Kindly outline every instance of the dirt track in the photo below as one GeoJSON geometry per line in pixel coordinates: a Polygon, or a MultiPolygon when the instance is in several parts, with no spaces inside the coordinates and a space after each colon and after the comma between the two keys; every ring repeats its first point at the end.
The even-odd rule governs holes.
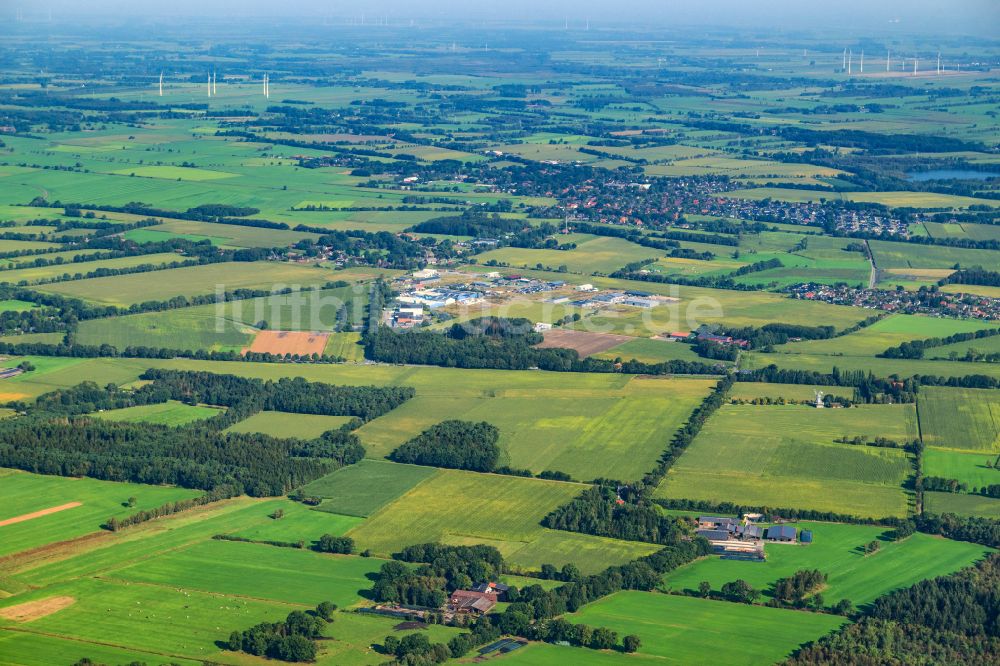
{"type": "Polygon", "coordinates": [[[55,513],[82,505],[82,502],[71,502],[65,504],[25,514],[0,521],[0,527],[12,524],[23,522],[55,513]]]}
{"type": "Polygon", "coordinates": [[[0,617],[18,622],[28,622],[54,613],[71,605],[76,601],[74,597],[66,596],[57,596],[36,601],[28,602],[0,609],[0,617]]]}

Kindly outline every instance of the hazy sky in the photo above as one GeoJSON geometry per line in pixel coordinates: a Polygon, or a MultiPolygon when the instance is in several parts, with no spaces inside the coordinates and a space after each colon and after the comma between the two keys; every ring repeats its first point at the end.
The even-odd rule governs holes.
{"type": "Polygon", "coordinates": [[[352,0],[0,0],[0,6],[23,7],[25,11],[52,10],[59,15],[104,13],[140,15],[163,14],[253,16],[356,16],[364,13],[369,17],[388,15],[397,18],[464,18],[531,21],[562,21],[566,16],[581,22],[589,17],[594,28],[601,22],[635,22],[639,24],[711,24],[735,26],[772,26],[782,29],[834,26],[873,31],[890,30],[914,31],[969,32],[982,35],[1000,34],[1000,0],[352,0]]]}

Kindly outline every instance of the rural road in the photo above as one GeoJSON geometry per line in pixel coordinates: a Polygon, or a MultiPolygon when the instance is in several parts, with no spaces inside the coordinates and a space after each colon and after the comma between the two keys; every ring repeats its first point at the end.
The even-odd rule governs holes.
{"type": "Polygon", "coordinates": [[[877,267],[874,261],[873,253],[868,240],[865,240],[865,244],[867,251],[868,259],[871,265],[871,272],[869,278],[868,289],[874,289],[876,283],[878,271],[877,267]]]}

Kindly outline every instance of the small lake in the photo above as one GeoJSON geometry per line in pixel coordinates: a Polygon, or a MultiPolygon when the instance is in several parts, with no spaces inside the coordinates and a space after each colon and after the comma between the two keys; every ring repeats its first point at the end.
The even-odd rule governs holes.
{"type": "Polygon", "coordinates": [[[1000,172],[973,171],[971,170],[955,170],[941,169],[907,174],[907,180],[913,182],[919,182],[931,180],[985,180],[1000,177],[1000,172]]]}

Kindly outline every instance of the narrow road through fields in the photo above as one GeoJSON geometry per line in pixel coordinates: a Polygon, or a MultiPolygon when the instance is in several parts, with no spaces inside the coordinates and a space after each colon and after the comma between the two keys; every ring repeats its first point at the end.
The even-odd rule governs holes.
{"type": "Polygon", "coordinates": [[[867,250],[867,254],[871,267],[868,286],[869,289],[874,289],[877,279],[878,273],[878,269],[875,263],[871,247],[869,241],[865,239],[865,245],[867,250]]]}

